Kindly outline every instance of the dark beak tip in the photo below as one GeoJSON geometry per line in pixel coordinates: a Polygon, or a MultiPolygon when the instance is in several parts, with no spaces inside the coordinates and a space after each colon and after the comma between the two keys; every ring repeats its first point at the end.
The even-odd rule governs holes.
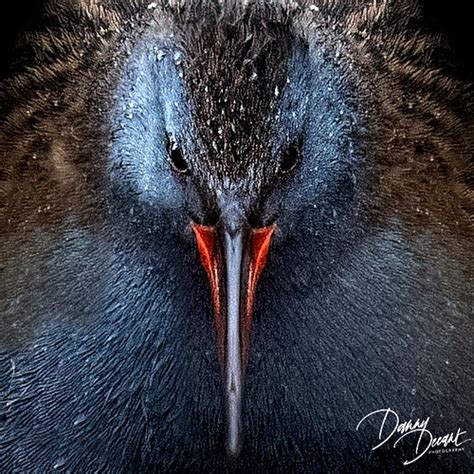
{"type": "Polygon", "coordinates": [[[235,460],[239,458],[242,449],[241,445],[235,446],[229,446],[228,444],[227,449],[227,456],[228,456],[230,460],[235,460]]]}
{"type": "Polygon", "coordinates": [[[239,457],[242,450],[242,440],[240,432],[240,427],[239,432],[235,437],[232,437],[232,434],[228,432],[228,436],[226,445],[226,449],[227,455],[230,460],[234,460],[239,457]]]}

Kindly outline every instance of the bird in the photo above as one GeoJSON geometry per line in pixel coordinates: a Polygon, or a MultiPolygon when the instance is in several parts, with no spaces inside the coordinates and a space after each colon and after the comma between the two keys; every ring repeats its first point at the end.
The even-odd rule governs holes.
{"type": "Polygon", "coordinates": [[[410,472],[472,472],[473,367],[472,354],[472,89],[448,62],[445,38],[425,28],[422,4],[414,0],[237,1],[47,0],[40,21],[19,41],[14,62],[1,85],[0,168],[0,472],[410,472]]]}

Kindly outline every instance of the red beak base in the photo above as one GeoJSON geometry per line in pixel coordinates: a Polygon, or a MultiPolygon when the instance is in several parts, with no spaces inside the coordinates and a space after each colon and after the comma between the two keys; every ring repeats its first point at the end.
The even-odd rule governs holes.
{"type": "MultiPolygon", "coordinates": [[[[212,227],[196,224],[192,224],[202,264],[209,278],[213,302],[219,358],[222,364],[225,353],[224,347],[226,322],[222,309],[222,301],[225,285],[221,285],[221,272],[226,270],[221,268],[225,260],[222,255],[222,247],[216,227],[212,227]]],[[[248,358],[249,343],[256,289],[259,278],[266,264],[272,235],[275,229],[275,224],[269,227],[253,229],[250,232],[247,245],[248,255],[245,259],[247,267],[242,269],[242,273],[246,275],[246,285],[242,286],[242,292],[245,298],[241,315],[242,347],[242,358],[245,365],[248,358]]]]}

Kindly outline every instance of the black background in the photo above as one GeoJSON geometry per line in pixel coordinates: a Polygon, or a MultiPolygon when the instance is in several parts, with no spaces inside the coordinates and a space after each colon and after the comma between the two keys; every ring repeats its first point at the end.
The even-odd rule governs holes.
{"type": "MultiPolygon", "coordinates": [[[[454,61],[459,67],[460,74],[470,81],[473,77],[474,65],[474,55],[472,51],[473,36],[471,24],[470,4],[466,1],[458,0],[423,0],[428,26],[433,31],[446,33],[451,48],[454,61]]],[[[43,0],[31,0],[7,2],[3,7],[0,16],[0,66],[3,71],[11,56],[18,33],[32,26],[39,16],[43,0]]]]}

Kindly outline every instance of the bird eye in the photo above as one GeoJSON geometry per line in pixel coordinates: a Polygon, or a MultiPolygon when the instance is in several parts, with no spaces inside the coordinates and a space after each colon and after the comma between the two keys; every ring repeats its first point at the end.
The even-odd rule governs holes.
{"type": "Polygon", "coordinates": [[[189,167],[188,163],[184,157],[182,151],[178,145],[175,140],[168,138],[167,143],[167,149],[169,160],[171,164],[173,170],[181,174],[189,174],[189,167]]]}
{"type": "Polygon", "coordinates": [[[290,172],[295,168],[298,163],[301,152],[301,140],[298,140],[293,143],[284,151],[280,161],[279,170],[278,170],[280,174],[286,174],[290,172]]]}

